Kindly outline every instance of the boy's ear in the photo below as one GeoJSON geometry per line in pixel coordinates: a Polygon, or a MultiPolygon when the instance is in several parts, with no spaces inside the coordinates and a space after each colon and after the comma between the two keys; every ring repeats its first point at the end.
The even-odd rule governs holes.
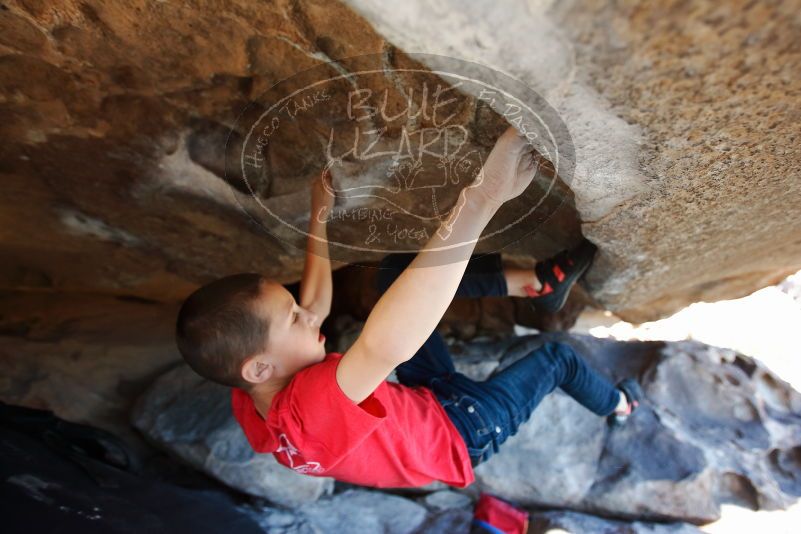
{"type": "Polygon", "coordinates": [[[241,370],[241,374],[243,379],[250,383],[256,384],[265,382],[271,378],[275,371],[275,365],[263,354],[259,354],[247,358],[243,364],[241,370]]]}

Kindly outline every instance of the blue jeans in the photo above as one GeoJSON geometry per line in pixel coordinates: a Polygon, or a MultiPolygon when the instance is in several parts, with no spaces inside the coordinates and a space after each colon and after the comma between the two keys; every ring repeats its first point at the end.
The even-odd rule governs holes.
{"type": "MultiPolygon", "coordinates": [[[[607,416],[613,412],[619,400],[619,392],[612,383],[588,366],[572,347],[562,343],[546,343],[483,382],[475,381],[456,371],[446,345],[441,335],[435,330],[413,357],[396,368],[398,382],[409,387],[424,386],[432,390],[464,440],[473,465],[477,465],[498,451],[500,446],[508,437],[516,434],[520,425],[528,419],[544,397],[558,387],[588,409],[600,416],[607,416]]],[[[471,257],[456,293],[459,297],[507,296],[508,292],[499,253],[471,257]]],[[[383,294],[415,257],[416,253],[398,253],[386,256],[381,262],[377,282],[379,292],[383,294]]]]}

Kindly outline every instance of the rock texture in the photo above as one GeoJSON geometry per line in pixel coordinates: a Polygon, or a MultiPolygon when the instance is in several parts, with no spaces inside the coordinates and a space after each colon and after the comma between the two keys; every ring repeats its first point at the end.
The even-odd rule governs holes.
{"type": "Polygon", "coordinates": [[[664,524],[640,522],[625,522],[605,519],[594,516],[568,511],[551,511],[553,512],[535,513],[530,515],[530,526],[527,534],[569,533],[574,534],[592,533],[605,534],[699,534],[703,531],[691,525],[680,523],[670,523],[664,524]]]}
{"type": "Polygon", "coordinates": [[[578,0],[564,2],[538,1],[497,5],[489,1],[464,3],[444,0],[384,4],[373,0],[347,0],[393,43],[406,51],[421,50],[475,60],[508,72],[541,92],[562,114],[576,148],[576,174],[571,183],[584,234],[600,246],[602,253],[588,276],[592,295],[607,308],[634,322],[654,319],[694,301],[737,297],[778,281],[801,266],[801,242],[793,207],[801,200],[798,108],[792,104],[801,86],[801,52],[795,44],[798,27],[793,14],[801,8],[799,1],[769,3],[696,1],[675,1],[654,5],[578,0]]]}
{"type": "Polygon", "coordinates": [[[380,492],[361,489],[349,489],[340,493],[303,506],[294,510],[280,510],[269,507],[243,507],[243,511],[255,519],[267,532],[277,534],[309,534],[325,532],[358,533],[387,533],[396,534],[469,532],[472,518],[472,504],[461,502],[455,506],[428,505],[425,501],[418,503],[409,499],[380,492]]]}
{"type": "MultiPolygon", "coordinates": [[[[69,0],[57,3],[11,0],[0,11],[0,170],[6,193],[0,200],[0,288],[81,291],[175,301],[204,281],[236,271],[261,271],[283,282],[297,280],[302,272],[303,238],[292,231],[268,234],[241,209],[252,200],[240,177],[225,165],[241,143],[236,125],[239,113],[277,82],[313,66],[341,73],[358,67],[359,61],[325,65],[330,60],[375,53],[379,67],[422,66],[403,52],[427,52],[469,59],[510,74],[546,98],[560,113],[575,147],[575,177],[560,176],[530,234],[518,242],[489,241],[481,246],[528,258],[549,255],[586,234],[602,251],[588,278],[590,296],[600,305],[634,321],[660,317],[691,301],[736,297],[776,281],[801,266],[801,248],[793,206],[799,203],[798,110],[793,101],[799,89],[799,52],[796,46],[798,0],[776,3],[694,1],[645,6],[584,0],[514,3],[427,1],[384,3],[366,0],[320,1],[153,3],[132,4],[69,0]]],[[[309,114],[265,155],[269,164],[251,185],[259,200],[302,228],[308,219],[308,184],[323,165],[318,136],[341,109],[309,114]]],[[[495,109],[466,105],[455,122],[471,132],[471,148],[484,155],[504,123],[495,109]]],[[[354,163],[336,171],[339,185],[386,179],[384,167],[354,163]]],[[[411,80],[378,75],[364,85],[374,90],[388,90],[393,104],[411,80]]],[[[381,255],[344,251],[337,259],[348,262],[375,260],[381,255]]],[[[449,206],[462,183],[445,187],[444,206],[449,206]]],[[[347,207],[378,208],[381,202],[360,200],[347,207]]],[[[523,201],[505,212],[512,219],[525,208],[523,201]]],[[[436,226],[433,219],[415,230],[422,236],[436,226]]],[[[425,196],[415,192],[406,202],[418,207],[425,196]]],[[[420,240],[406,235],[398,245],[420,245],[420,240]]]]}
{"type": "MultiPolygon", "coordinates": [[[[473,505],[470,500],[454,502],[453,492],[437,492],[416,503],[411,500],[374,491],[350,489],[294,510],[280,510],[269,507],[242,506],[243,511],[253,518],[265,531],[274,534],[309,534],[321,532],[419,534],[449,534],[470,532],[473,518],[473,505]],[[444,493],[449,494],[447,506],[442,506],[441,499],[433,499],[444,493]]],[[[657,523],[612,520],[570,511],[530,512],[528,534],[564,533],[577,534],[595,533],[612,534],[699,534],[702,530],[685,523],[657,523]]]]}
{"type": "MultiPolygon", "coordinates": [[[[729,350],[715,348],[696,342],[612,342],[588,337],[548,334],[542,338],[568,341],[597,368],[616,380],[627,375],[639,377],[648,401],[631,423],[619,431],[609,432],[603,422],[562,394],[548,396],[522,431],[508,440],[494,459],[476,469],[479,486],[530,504],[566,507],[590,512],[656,519],[679,519],[700,523],[717,519],[721,502],[732,502],[754,509],[776,509],[786,507],[801,494],[801,473],[797,459],[801,437],[801,395],[753,360],[729,350]],[[519,479],[510,479],[509,472],[520,473],[519,479]]],[[[509,348],[498,369],[503,368],[543,340],[535,338],[525,338],[509,348]]]]}
{"type": "MultiPolygon", "coordinates": [[[[144,443],[128,421],[132,401],[156,379],[182,359],[175,348],[173,326],[178,307],[135,300],[86,295],[42,292],[34,294],[17,293],[0,295],[0,399],[7,403],[48,410],[67,420],[100,427],[119,436],[141,456],[140,461],[152,455],[154,448],[144,443]]],[[[169,471],[170,463],[166,463],[158,470],[169,471]]]]}
{"type": "MultiPolygon", "coordinates": [[[[422,67],[384,40],[366,21],[341,4],[326,2],[233,2],[225,6],[202,2],[192,7],[172,4],[110,5],[89,1],[51,6],[12,2],[0,14],[4,31],[0,49],[0,83],[3,87],[1,171],[9,193],[2,198],[0,241],[0,284],[7,288],[100,292],[163,300],[180,300],[199,284],[231,272],[260,271],[282,282],[297,280],[301,274],[309,212],[309,184],[327,163],[320,139],[336,121],[357,124],[339,107],[355,88],[332,82],[324,104],[292,117],[258,158],[265,158],[256,176],[237,176],[231,166],[242,156],[252,114],[258,115],[271,101],[273,85],[304,71],[332,76],[341,71],[422,67]],[[291,229],[276,224],[264,231],[260,207],[276,212],[291,229]],[[361,54],[356,60],[328,61],[361,54]]],[[[381,250],[416,249],[433,232],[475,172],[430,164],[420,177],[401,165],[390,175],[384,161],[345,161],[333,170],[336,186],[389,185],[402,178],[418,184],[448,176],[431,215],[411,230],[406,219],[386,225],[381,250]]],[[[543,255],[578,240],[580,233],[570,190],[558,180],[550,184],[539,218],[555,222],[550,232],[518,245],[518,253],[543,255]]],[[[474,154],[475,164],[488,152],[506,122],[488,107],[462,97],[454,107],[452,123],[470,136],[460,153],[474,154]]],[[[348,217],[328,223],[331,241],[352,241],[369,230],[359,223],[383,205],[379,201],[349,198],[337,205],[348,217]]],[[[380,74],[358,82],[399,106],[405,86],[418,91],[421,80],[380,74]]],[[[347,263],[378,261],[386,252],[344,249],[335,259],[347,263]]],[[[433,202],[426,189],[405,193],[401,208],[413,211],[433,202]]],[[[401,136],[396,125],[375,120],[374,127],[392,127],[378,147],[397,145],[401,136]]],[[[428,128],[437,117],[410,118],[409,128],[428,128]]],[[[520,215],[511,209],[494,224],[520,215]]],[[[493,250],[504,243],[497,240],[482,246],[493,250]]],[[[338,139],[336,150],[348,144],[338,139]]]]}
{"type": "MultiPolygon", "coordinates": [[[[500,452],[476,468],[476,483],[461,491],[473,497],[484,490],[529,507],[561,508],[627,519],[705,523],[719,518],[720,503],[731,502],[754,509],[782,509],[801,496],[801,395],[749,357],[695,342],[617,342],[563,334],[548,334],[466,344],[454,343],[456,368],[476,379],[483,379],[513,363],[547,340],[561,340],[574,346],[591,364],[616,381],[625,376],[637,376],[648,399],[627,426],[611,432],[602,420],[559,391],[545,399],[528,422],[502,445],[500,452]]],[[[230,414],[229,400],[222,390],[197,378],[183,365],[162,376],[141,399],[133,415],[134,424],[156,442],[210,474],[243,491],[268,497],[310,502],[323,493],[324,479],[301,476],[271,461],[271,455],[253,455],[230,414]],[[311,486],[304,486],[297,499],[288,489],[308,479],[311,486]]],[[[428,506],[436,506],[442,497],[429,496],[428,506]]]]}

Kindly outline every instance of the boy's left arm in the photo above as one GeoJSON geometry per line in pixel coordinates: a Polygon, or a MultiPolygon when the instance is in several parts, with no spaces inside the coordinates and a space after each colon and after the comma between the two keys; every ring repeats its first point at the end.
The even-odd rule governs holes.
{"type": "Polygon", "coordinates": [[[332,275],[327,236],[327,220],[335,202],[330,172],[324,171],[315,181],[312,185],[311,194],[311,209],[307,244],[304,268],[299,290],[300,306],[314,312],[319,318],[319,326],[330,313],[333,293],[332,275]]]}

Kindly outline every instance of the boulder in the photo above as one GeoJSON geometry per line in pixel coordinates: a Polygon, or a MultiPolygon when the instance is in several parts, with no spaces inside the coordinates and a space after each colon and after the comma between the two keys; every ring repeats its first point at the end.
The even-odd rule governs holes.
{"type": "Polygon", "coordinates": [[[267,532],[274,534],[314,534],[323,532],[352,533],[380,533],[395,534],[468,532],[473,513],[470,501],[442,508],[436,505],[429,508],[412,500],[380,491],[361,489],[349,489],[324,497],[316,502],[306,504],[294,510],[281,510],[270,507],[250,505],[242,506],[241,510],[251,517],[267,532]]]}
{"type": "MultiPolygon", "coordinates": [[[[647,400],[625,427],[612,430],[600,419],[559,390],[546,398],[514,436],[510,437],[490,460],[476,468],[477,488],[499,494],[527,505],[566,508],[598,514],[654,520],[679,520],[702,524],[719,518],[721,503],[731,502],[753,509],[782,509],[801,497],[801,463],[797,460],[801,444],[801,395],[758,362],[733,351],[694,342],[618,342],[584,336],[560,334],[520,337],[507,351],[494,371],[498,372],[545,341],[556,340],[570,344],[596,368],[615,381],[633,375],[642,384],[647,400]]],[[[464,367],[467,375],[476,367],[464,367]]],[[[485,378],[479,373],[472,374],[477,379],[485,378]]]]}
{"type": "MultiPolygon", "coordinates": [[[[474,498],[483,490],[532,508],[558,508],[630,520],[705,523],[719,519],[721,503],[733,503],[753,509],[784,509],[801,495],[801,395],[755,360],[735,352],[695,342],[620,342],[568,334],[545,334],[451,343],[457,370],[482,381],[512,364],[548,340],[569,343],[596,368],[615,381],[628,376],[638,377],[647,399],[625,427],[614,429],[559,390],[550,395],[488,461],[476,467],[476,483],[463,490],[443,489],[441,482],[405,494],[437,512],[466,506],[465,495],[474,498]]],[[[322,519],[327,504],[310,505],[334,490],[332,480],[297,474],[275,462],[271,454],[253,454],[231,412],[228,389],[204,381],[182,364],[164,375],[137,401],[131,420],[151,441],[230,486],[322,519]]],[[[338,484],[342,490],[362,488],[338,484]]],[[[385,521],[376,517],[365,521],[385,521]]]]}
{"type": "Polygon", "coordinates": [[[426,508],[408,499],[381,492],[360,490],[348,490],[329,499],[324,499],[301,506],[297,511],[320,529],[321,532],[351,532],[355,534],[363,532],[384,532],[396,534],[413,533],[426,517],[426,508]]]}
{"type": "Polygon", "coordinates": [[[230,388],[212,383],[200,377],[186,365],[181,363],[157,379],[145,394],[138,399],[131,413],[131,423],[153,443],[178,458],[233,488],[252,495],[269,499],[273,503],[293,507],[315,501],[321,496],[333,490],[333,478],[303,476],[279,464],[271,454],[255,453],[233,416],[230,403],[230,388]]]}
{"type": "MultiPolygon", "coordinates": [[[[539,114],[551,109],[566,149],[520,200],[503,207],[478,250],[501,250],[520,261],[545,257],[588,236],[601,250],[586,279],[589,296],[599,305],[635,322],[664,316],[693,301],[739,297],[801,268],[801,248],[793,208],[801,198],[800,161],[791,141],[798,138],[800,121],[789,119],[800,83],[793,17],[800,0],[771,4],[698,0],[690,8],[679,2],[642,6],[581,0],[508,3],[439,0],[386,3],[370,0],[218,3],[133,5],[86,0],[66,0],[57,4],[9,1],[0,13],[0,85],[2,89],[0,168],[7,193],[0,200],[0,288],[97,293],[178,302],[200,284],[233,272],[259,271],[286,284],[302,274],[310,183],[329,160],[324,149],[332,125],[344,131],[359,124],[343,103],[355,88],[336,77],[371,70],[355,87],[385,96],[387,117],[404,109],[404,96],[435,77],[430,69],[465,59],[482,66],[472,79],[494,83],[505,78],[539,114]],[[305,102],[263,153],[249,154],[257,172],[248,178],[237,164],[246,156],[248,121],[270,105],[274,84],[315,72],[337,80],[320,99],[305,102]],[[516,234],[493,232],[501,223],[520,220],[516,234]],[[266,210],[276,224],[265,224],[266,210]]],[[[419,177],[417,162],[353,157],[336,162],[335,185],[349,188],[407,186],[400,200],[367,195],[342,200],[329,236],[344,244],[331,253],[345,263],[377,261],[388,250],[415,249],[430,235],[474,174],[452,163],[428,162],[419,177]],[[371,217],[384,215],[392,204],[392,221],[380,220],[370,232],[371,217]],[[379,234],[381,241],[362,251],[356,245],[379,234]]],[[[451,126],[470,135],[462,149],[480,163],[511,116],[451,81],[441,79],[459,102],[450,106],[451,126]]],[[[403,146],[405,132],[432,126],[431,116],[411,114],[396,122],[379,117],[370,124],[384,133],[379,148],[403,146]]],[[[334,148],[346,147],[353,136],[342,134],[334,148]]]]}
{"type": "MultiPolygon", "coordinates": [[[[473,503],[466,497],[443,496],[444,492],[435,492],[423,501],[424,507],[410,500],[376,491],[350,489],[294,510],[281,510],[269,507],[246,505],[240,509],[253,519],[267,532],[274,534],[313,534],[321,532],[364,533],[452,534],[471,531],[473,517],[473,503]],[[447,500],[448,506],[441,507],[447,500]]],[[[529,512],[529,534],[540,534],[560,532],[575,534],[595,533],[612,534],[700,534],[702,530],[685,523],[659,523],[616,520],[563,510],[546,511],[541,510],[529,512]]]]}
{"type": "Polygon", "coordinates": [[[569,511],[549,511],[547,512],[536,512],[529,515],[530,524],[527,534],[554,534],[558,533],[577,534],[591,533],[606,534],[702,534],[701,530],[694,526],[684,523],[651,523],[638,521],[628,522],[620,521],[569,511]]]}
{"type": "MultiPolygon", "coordinates": [[[[329,223],[330,253],[343,263],[377,262],[388,250],[420,248],[453,206],[460,190],[471,182],[506,122],[492,109],[461,93],[389,43],[346,4],[314,1],[289,8],[249,1],[209,9],[153,3],[142,7],[68,1],[52,8],[16,2],[1,12],[0,84],[9,95],[2,112],[2,171],[11,194],[0,199],[5,231],[0,232],[0,287],[102,293],[168,301],[180,300],[198,285],[231,272],[259,271],[283,283],[298,280],[302,272],[309,213],[309,183],[331,162],[335,185],[343,190],[370,186],[372,192],[404,185],[399,195],[343,195],[329,223]],[[420,91],[426,83],[437,84],[459,98],[448,109],[448,125],[434,125],[429,111],[400,113],[400,119],[362,121],[348,115],[355,88],[363,87],[388,100],[392,115],[403,109],[406,91],[420,91]],[[327,80],[325,90],[287,111],[280,126],[255,154],[249,151],[261,113],[297,85],[316,78],[327,80]],[[429,157],[424,165],[401,158],[405,141],[423,131],[460,133],[429,151],[459,147],[458,156],[429,157]],[[362,148],[398,156],[377,158],[344,154],[360,131],[366,139],[362,148]],[[355,86],[335,80],[335,74],[366,72],[355,86]],[[416,69],[416,76],[404,78],[392,69],[416,69]],[[246,173],[240,159],[254,163],[252,176],[246,173]],[[331,145],[325,144],[333,130],[337,135],[331,145]],[[370,237],[377,240],[372,247],[362,246],[370,237]]],[[[554,223],[546,238],[529,244],[542,252],[576,241],[581,236],[566,184],[550,175],[532,186],[529,194],[543,206],[519,231],[528,233],[548,215],[554,223]]],[[[481,246],[497,249],[512,238],[508,237],[481,246]]],[[[519,218],[518,210],[508,210],[499,219],[519,218]]],[[[432,105],[430,94],[419,104],[432,105]]],[[[422,150],[427,139],[413,143],[422,150]]]]}

